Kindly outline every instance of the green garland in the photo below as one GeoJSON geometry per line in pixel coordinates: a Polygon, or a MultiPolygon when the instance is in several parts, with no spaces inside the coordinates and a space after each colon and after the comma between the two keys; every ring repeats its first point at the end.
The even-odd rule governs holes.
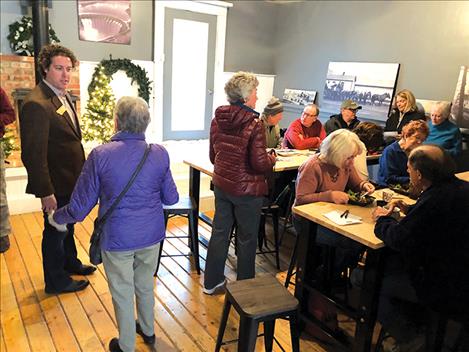
{"type": "Polygon", "coordinates": [[[82,118],[82,125],[83,139],[86,141],[96,141],[104,143],[109,141],[113,133],[113,112],[115,104],[115,98],[110,85],[113,74],[122,69],[131,80],[131,84],[135,82],[138,84],[138,95],[149,103],[151,88],[151,81],[148,79],[146,70],[126,59],[111,59],[109,60],[102,60],[95,69],[91,82],[88,87],[89,99],[87,104],[86,111],[82,118]]]}
{"type": "MultiPolygon", "coordinates": [[[[146,70],[137,65],[132,63],[129,59],[111,59],[109,60],[102,60],[99,65],[103,67],[105,75],[110,77],[118,71],[121,70],[125,71],[128,77],[131,78],[131,83],[132,85],[135,81],[138,85],[138,95],[142,98],[149,104],[149,100],[151,91],[151,81],[148,79],[146,70]]],[[[88,88],[89,95],[94,90],[96,84],[93,78],[88,88]]],[[[96,75],[99,70],[98,66],[95,70],[93,77],[96,75]]]]}
{"type": "MultiPolygon", "coordinates": [[[[28,16],[23,16],[20,21],[17,21],[9,25],[9,34],[7,37],[10,43],[10,46],[15,53],[19,55],[26,56],[33,56],[34,50],[32,41],[32,37],[33,25],[32,18],[28,16]]],[[[52,28],[49,23],[49,40],[52,44],[60,42],[59,38],[56,36],[56,32],[52,28]]]]}

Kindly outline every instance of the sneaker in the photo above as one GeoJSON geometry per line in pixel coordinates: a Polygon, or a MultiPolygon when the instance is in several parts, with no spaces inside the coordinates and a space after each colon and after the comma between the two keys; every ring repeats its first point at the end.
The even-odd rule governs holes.
{"type": "Polygon", "coordinates": [[[400,347],[395,338],[390,335],[386,335],[388,336],[385,336],[381,343],[381,349],[378,351],[383,352],[401,352],[400,347]]]}
{"type": "Polygon", "coordinates": [[[10,247],[10,243],[9,236],[8,235],[0,237],[0,253],[3,253],[7,251],[10,247]]]}
{"type": "Polygon", "coordinates": [[[203,288],[203,292],[208,295],[212,295],[217,289],[223,287],[226,283],[226,279],[220,283],[213,287],[214,288],[209,289],[205,287],[203,288]]]}
{"type": "Polygon", "coordinates": [[[112,338],[109,344],[109,351],[112,352],[123,352],[123,351],[120,347],[118,338],[112,338]]]}
{"type": "Polygon", "coordinates": [[[398,343],[395,338],[388,334],[383,340],[381,344],[381,351],[386,352],[419,352],[424,351],[425,341],[425,335],[418,335],[406,342],[398,343]]]}
{"type": "Polygon", "coordinates": [[[146,335],[144,334],[139,323],[136,320],[136,331],[143,339],[145,344],[152,345],[154,345],[156,340],[155,334],[151,335],[152,336],[146,335]]]}

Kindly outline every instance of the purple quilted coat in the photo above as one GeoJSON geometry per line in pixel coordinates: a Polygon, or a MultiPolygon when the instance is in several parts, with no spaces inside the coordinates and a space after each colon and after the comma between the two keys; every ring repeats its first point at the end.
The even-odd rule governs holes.
{"type": "Polygon", "coordinates": [[[266,149],[265,131],[262,123],[258,118],[258,114],[247,106],[239,104],[218,107],[215,113],[215,117],[212,121],[210,133],[210,159],[214,166],[213,184],[229,194],[236,196],[246,195],[261,196],[267,195],[268,191],[266,176],[273,168],[276,161],[267,154],[266,149]]]}
{"type": "MultiPolygon", "coordinates": [[[[106,222],[101,243],[101,249],[108,251],[119,251],[134,250],[147,247],[160,242],[165,237],[165,228],[162,204],[173,204],[177,202],[179,197],[170,169],[170,163],[167,151],[160,145],[152,144],[148,157],[131,187],[106,222]]],[[[103,215],[124,188],[142,157],[147,146],[144,134],[133,134],[125,132],[119,132],[113,136],[110,142],[94,149],[90,154],[84,165],[82,172],[76,184],[69,204],[57,211],[54,215],[54,220],[60,224],[77,222],[82,221],[99,201],[99,216],[103,215]]]]}

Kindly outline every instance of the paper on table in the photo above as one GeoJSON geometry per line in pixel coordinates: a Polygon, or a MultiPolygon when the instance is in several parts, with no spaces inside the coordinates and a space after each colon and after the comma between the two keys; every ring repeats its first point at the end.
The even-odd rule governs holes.
{"type": "Polygon", "coordinates": [[[383,133],[383,136],[386,137],[396,137],[398,136],[398,132],[396,131],[387,131],[383,133]]]}
{"type": "Polygon", "coordinates": [[[346,225],[362,223],[362,218],[351,214],[349,213],[347,217],[348,218],[342,217],[343,218],[340,217],[343,212],[340,212],[336,210],[328,213],[322,214],[330,220],[339,225],[346,225]]]}

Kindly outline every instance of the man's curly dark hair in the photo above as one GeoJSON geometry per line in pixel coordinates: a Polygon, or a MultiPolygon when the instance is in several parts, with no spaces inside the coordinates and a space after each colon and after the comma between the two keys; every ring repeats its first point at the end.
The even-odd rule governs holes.
{"type": "Polygon", "coordinates": [[[41,49],[37,60],[38,60],[40,71],[43,77],[47,76],[45,70],[49,68],[51,64],[53,57],[58,56],[62,56],[70,58],[72,63],[72,67],[75,67],[78,61],[75,56],[73,52],[69,49],[63,46],[56,44],[45,44],[41,49]]]}
{"type": "Polygon", "coordinates": [[[368,122],[360,122],[352,131],[357,134],[360,140],[364,143],[366,147],[368,152],[374,152],[384,145],[383,131],[382,127],[376,124],[368,122]]]}

